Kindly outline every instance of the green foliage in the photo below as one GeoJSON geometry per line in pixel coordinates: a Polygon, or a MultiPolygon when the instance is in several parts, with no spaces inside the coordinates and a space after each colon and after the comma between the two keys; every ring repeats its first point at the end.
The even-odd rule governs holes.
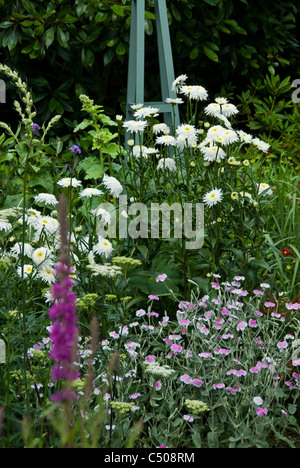
{"type": "MultiPolygon", "coordinates": [[[[34,103],[38,105],[38,120],[48,120],[52,112],[68,116],[61,125],[70,127],[70,115],[72,120],[77,117],[80,110],[77,99],[80,94],[88,94],[106,107],[118,113],[120,108],[124,108],[127,80],[127,67],[131,5],[130,0],[125,0],[117,4],[113,1],[78,0],[74,6],[66,0],[53,0],[48,3],[31,0],[15,0],[1,5],[0,42],[1,47],[0,60],[15,68],[26,76],[34,94],[34,103]],[[114,89],[120,90],[116,96],[114,89]]],[[[299,42],[296,33],[296,23],[300,8],[292,2],[265,0],[261,2],[222,0],[182,0],[170,0],[167,2],[173,51],[176,71],[185,71],[192,79],[199,76],[203,85],[210,89],[210,93],[218,93],[224,81],[247,88],[250,78],[255,82],[274,70],[280,74],[297,75],[299,42]]],[[[146,61],[147,93],[154,101],[159,95],[157,80],[153,79],[157,73],[157,54],[155,34],[154,0],[149,0],[147,4],[146,25],[147,38],[146,43],[146,61]]]]}

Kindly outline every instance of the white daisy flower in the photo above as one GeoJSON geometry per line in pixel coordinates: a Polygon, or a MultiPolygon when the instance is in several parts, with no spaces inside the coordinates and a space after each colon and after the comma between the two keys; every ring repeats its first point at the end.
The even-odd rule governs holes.
{"type": "Polygon", "coordinates": [[[228,99],[223,97],[217,97],[216,99],[215,97],[215,102],[221,105],[226,104],[228,103],[228,99]]]}
{"type": "MultiPolygon", "coordinates": [[[[20,241],[19,243],[15,243],[13,247],[10,250],[11,255],[16,258],[22,254],[22,244],[20,241]]],[[[26,243],[24,243],[24,255],[30,257],[32,256],[33,248],[30,244],[26,243]]]]}
{"type": "Polygon", "coordinates": [[[204,111],[206,115],[215,116],[219,115],[221,111],[221,107],[220,104],[214,103],[210,103],[206,108],[205,106],[204,111]]]}
{"type": "Polygon", "coordinates": [[[205,194],[205,195],[203,199],[204,203],[210,207],[211,207],[221,201],[222,201],[223,194],[221,189],[216,189],[215,187],[215,189],[205,194]]]}
{"type": "Polygon", "coordinates": [[[123,190],[123,188],[119,181],[115,178],[107,175],[105,174],[103,178],[103,182],[102,182],[107,189],[109,190],[111,195],[116,198],[120,198],[119,197],[123,190]]]}
{"type": "Polygon", "coordinates": [[[1,220],[0,218],[0,231],[3,230],[6,232],[10,230],[11,228],[12,230],[12,224],[5,220],[1,220]]]}
{"type": "Polygon", "coordinates": [[[39,278],[46,283],[51,284],[52,284],[56,281],[55,274],[55,270],[50,266],[45,265],[38,270],[37,277],[39,278]]]}
{"type": "Polygon", "coordinates": [[[201,147],[200,149],[203,155],[203,159],[206,161],[210,161],[211,162],[216,161],[220,161],[220,160],[225,158],[226,154],[224,150],[218,146],[212,144],[208,147],[201,147]]]}
{"type": "Polygon", "coordinates": [[[192,146],[196,144],[197,142],[198,135],[197,130],[193,125],[182,124],[177,128],[176,132],[178,136],[177,140],[177,144],[181,147],[182,146],[192,146]]]}
{"type": "Polygon", "coordinates": [[[258,138],[254,138],[252,141],[253,145],[257,147],[259,149],[265,153],[267,153],[270,147],[270,145],[269,144],[264,142],[258,138]]]}
{"type": "Polygon", "coordinates": [[[167,98],[165,101],[167,102],[165,103],[177,105],[179,104],[183,104],[185,102],[180,98],[167,98]]]}
{"type": "Polygon", "coordinates": [[[176,146],[177,144],[176,138],[170,135],[166,135],[158,137],[157,136],[156,143],[157,144],[168,146],[176,146]]]}
{"type": "MultiPolygon", "coordinates": [[[[33,266],[29,264],[25,264],[23,270],[24,274],[24,278],[26,278],[30,275],[32,274],[33,270],[33,266]]],[[[17,273],[21,278],[22,276],[22,268],[21,266],[17,268],[17,273]]]]}
{"type": "Polygon", "coordinates": [[[182,86],[180,89],[180,93],[185,95],[191,99],[198,100],[206,100],[208,96],[208,93],[204,87],[200,86],[194,86],[196,85],[192,86],[182,86]]]}
{"type": "Polygon", "coordinates": [[[238,130],[237,133],[239,137],[240,141],[247,143],[251,143],[253,139],[252,135],[245,132],[241,130],[238,130]]]}
{"type": "Polygon", "coordinates": [[[91,198],[93,196],[100,196],[104,193],[100,190],[95,188],[87,188],[80,192],[79,196],[85,198],[83,197],[91,198]]]}
{"type": "Polygon", "coordinates": [[[183,86],[186,81],[188,77],[187,75],[183,74],[182,74],[175,79],[172,84],[172,91],[176,93],[177,93],[180,87],[183,86]]]}
{"type": "Polygon", "coordinates": [[[99,207],[96,209],[91,211],[92,214],[97,217],[101,217],[101,221],[104,225],[112,223],[111,222],[111,216],[109,212],[103,208],[99,207]]]}
{"type": "Polygon", "coordinates": [[[164,159],[160,159],[159,163],[158,161],[157,169],[161,169],[162,170],[165,168],[169,170],[170,171],[175,171],[176,169],[176,164],[174,160],[170,158],[166,158],[164,159]]]}
{"type": "Polygon", "coordinates": [[[229,117],[238,113],[239,112],[237,108],[233,104],[227,103],[221,105],[222,110],[222,114],[226,117],[229,117]]]}
{"type": "Polygon", "coordinates": [[[31,257],[33,261],[36,265],[39,265],[43,263],[48,260],[52,261],[53,257],[53,254],[51,250],[46,247],[40,247],[32,252],[32,256],[31,257]]]}
{"type": "Polygon", "coordinates": [[[154,135],[167,132],[167,135],[170,131],[170,128],[164,123],[161,123],[153,125],[153,131],[154,135]]]}
{"type": "Polygon", "coordinates": [[[272,195],[273,193],[273,192],[269,185],[265,183],[260,183],[258,189],[258,193],[259,195],[263,193],[264,197],[266,195],[272,195]],[[267,190],[268,189],[270,190],[267,190]]]}
{"type": "Polygon", "coordinates": [[[63,178],[57,182],[57,184],[63,187],[77,187],[82,185],[82,183],[78,180],[75,178],[63,178]]]}
{"type": "Polygon", "coordinates": [[[131,107],[133,110],[137,110],[143,107],[143,104],[142,103],[138,103],[140,104],[131,105],[131,107]]]}
{"type": "Polygon", "coordinates": [[[147,147],[143,145],[135,145],[132,150],[133,152],[133,156],[137,157],[135,158],[140,158],[141,156],[146,159],[148,158],[147,147]]]}
{"type": "Polygon", "coordinates": [[[148,125],[147,121],[143,121],[139,120],[138,121],[132,120],[130,121],[128,121],[124,122],[123,127],[126,128],[126,131],[133,133],[143,132],[148,125]]]}
{"type": "Polygon", "coordinates": [[[56,198],[53,194],[44,193],[40,193],[40,194],[34,197],[36,203],[43,203],[47,205],[54,206],[55,206],[58,204],[58,200],[56,198]]]}
{"type": "Polygon", "coordinates": [[[104,255],[107,258],[109,258],[114,250],[110,241],[106,239],[102,238],[101,237],[98,241],[98,242],[93,248],[93,252],[100,255],[104,255]]]}
{"type": "Polygon", "coordinates": [[[139,109],[134,113],[134,117],[138,118],[139,119],[144,118],[151,117],[158,113],[160,109],[149,106],[151,107],[143,107],[139,109]]]}

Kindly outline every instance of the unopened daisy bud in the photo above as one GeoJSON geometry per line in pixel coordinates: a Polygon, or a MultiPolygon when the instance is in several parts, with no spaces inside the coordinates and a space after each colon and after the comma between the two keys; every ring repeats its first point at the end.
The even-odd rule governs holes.
{"type": "Polygon", "coordinates": [[[128,146],[133,147],[135,145],[135,141],[131,139],[132,140],[128,140],[127,142],[128,146]]]}
{"type": "Polygon", "coordinates": [[[118,121],[122,121],[123,120],[123,116],[121,115],[116,115],[116,120],[118,121]]]}
{"type": "Polygon", "coordinates": [[[211,126],[209,122],[204,122],[204,127],[206,128],[210,128],[210,126],[211,126]]]}

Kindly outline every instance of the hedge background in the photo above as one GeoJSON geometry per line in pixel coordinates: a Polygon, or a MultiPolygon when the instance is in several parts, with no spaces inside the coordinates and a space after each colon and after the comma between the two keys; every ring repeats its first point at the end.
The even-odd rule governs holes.
{"type": "MultiPolygon", "coordinates": [[[[81,0],[53,0],[49,3],[41,0],[0,0],[0,61],[18,70],[33,89],[35,103],[38,110],[37,123],[47,120],[56,113],[64,114],[61,131],[72,127],[79,117],[80,105],[78,96],[84,92],[104,106],[108,112],[117,113],[124,111],[126,96],[131,4],[130,0],[115,1],[81,0]]],[[[300,11],[300,5],[286,0],[209,0],[167,0],[175,69],[175,74],[187,73],[190,84],[202,84],[209,92],[210,96],[224,94],[231,96],[246,90],[258,78],[264,79],[266,75],[279,75],[282,79],[289,76],[293,79],[300,78],[299,28],[297,29],[300,11]]],[[[157,78],[158,63],[154,9],[154,0],[147,0],[146,29],[146,100],[156,100],[160,98],[157,78]]],[[[5,120],[14,120],[14,111],[8,112],[5,107],[5,120]]],[[[14,90],[8,92],[8,103],[14,99],[14,90]]],[[[0,110],[2,121],[4,110],[2,106],[0,110]]]]}

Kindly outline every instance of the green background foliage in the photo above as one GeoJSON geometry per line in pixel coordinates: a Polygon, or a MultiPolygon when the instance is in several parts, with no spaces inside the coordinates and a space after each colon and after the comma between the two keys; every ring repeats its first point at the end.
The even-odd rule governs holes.
{"type": "MultiPolygon", "coordinates": [[[[63,123],[68,127],[79,115],[78,96],[83,93],[90,95],[98,103],[115,112],[123,111],[126,95],[131,6],[131,0],[114,1],[84,0],[53,0],[49,3],[38,0],[16,0],[8,2],[0,0],[0,61],[16,69],[26,78],[34,94],[34,102],[38,108],[37,121],[46,120],[56,113],[64,114],[63,123]]],[[[299,74],[299,33],[296,27],[300,6],[289,1],[219,0],[167,0],[174,60],[175,74],[187,73],[192,81],[196,78],[212,95],[224,90],[233,91],[237,88],[246,90],[252,80],[264,79],[267,74],[279,74],[282,79],[288,76],[296,78],[299,74]]],[[[154,0],[148,0],[146,18],[146,100],[154,100],[160,95],[157,81],[158,63],[154,8],[154,0]]]]}

